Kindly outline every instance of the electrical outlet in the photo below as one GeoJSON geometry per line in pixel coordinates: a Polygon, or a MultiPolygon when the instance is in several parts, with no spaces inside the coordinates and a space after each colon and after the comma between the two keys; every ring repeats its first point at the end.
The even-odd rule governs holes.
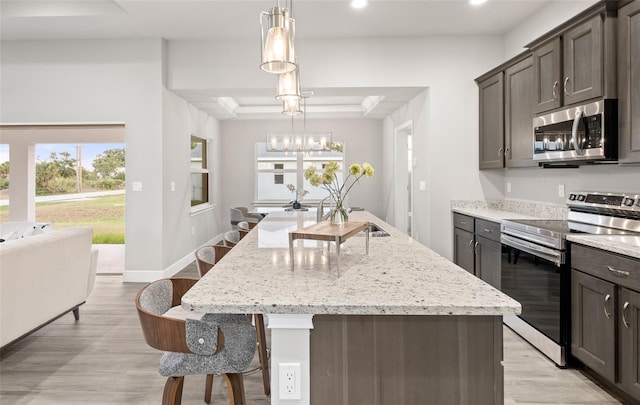
{"type": "Polygon", "coordinates": [[[300,386],[301,370],[300,363],[279,363],[278,367],[279,371],[279,399],[301,399],[301,390],[300,386]]]}
{"type": "Polygon", "coordinates": [[[565,195],[565,186],[562,184],[561,183],[558,187],[558,196],[560,197],[564,197],[565,195]]]}

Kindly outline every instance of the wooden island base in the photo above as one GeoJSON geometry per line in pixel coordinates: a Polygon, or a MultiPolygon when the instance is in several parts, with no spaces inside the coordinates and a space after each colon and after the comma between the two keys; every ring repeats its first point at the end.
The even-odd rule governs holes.
{"type": "Polygon", "coordinates": [[[502,317],[496,316],[321,315],[314,315],[310,338],[311,374],[311,404],[354,405],[391,405],[456,404],[490,405],[503,404],[504,391],[502,317]]]}

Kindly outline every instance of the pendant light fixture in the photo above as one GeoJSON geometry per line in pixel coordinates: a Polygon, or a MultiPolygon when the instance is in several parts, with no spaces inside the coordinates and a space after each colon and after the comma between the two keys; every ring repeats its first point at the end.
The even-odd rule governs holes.
{"type": "Polygon", "coordinates": [[[278,1],[277,6],[266,12],[260,13],[261,37],[261,69],[267,72],[279,74],[292,71],[296,68],[294,42],[295,21],[290,15],[290,9],[286,8],[281,8],[278,1]]]}
{"type": "Polygon", "coordinates": [[[300,107],[300,100],[298,99],[294,99],[290,100],[283,100],[283,109],[282,114],[287,115],[294,116],[299,114],[303,112],[302,111],[300,107]]]}
{"type": "Polygon", "coordinates": [[[299,100],[301,97],[299,75],[299,65],[293,71],[285,73],[281,73],[278,77],[278,81],[277,92],[275,97],[277,100],[288,101],[299,100]]]}

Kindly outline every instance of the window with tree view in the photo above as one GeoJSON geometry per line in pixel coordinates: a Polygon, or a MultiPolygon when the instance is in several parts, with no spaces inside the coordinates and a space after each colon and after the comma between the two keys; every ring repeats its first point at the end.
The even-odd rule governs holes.
{"type": "Polygon", "coordinates": [[[191,138],[191,177],[191,207],[209,203],[209,180],[208,157],[208,140],[192,135],[191,138]]]}

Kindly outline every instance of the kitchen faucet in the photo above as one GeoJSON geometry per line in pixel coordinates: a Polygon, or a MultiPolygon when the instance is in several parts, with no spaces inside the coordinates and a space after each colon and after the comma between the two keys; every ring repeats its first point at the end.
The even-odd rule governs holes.
{"type": "Polygon", "coordinates": [[[318,205],[317,210],[317,222],[320,222],[327,219],[330,214],[330,209],[325,216],[324,212],[324,202],[331,196],[328,196],[321,200],[318,205]]]}

